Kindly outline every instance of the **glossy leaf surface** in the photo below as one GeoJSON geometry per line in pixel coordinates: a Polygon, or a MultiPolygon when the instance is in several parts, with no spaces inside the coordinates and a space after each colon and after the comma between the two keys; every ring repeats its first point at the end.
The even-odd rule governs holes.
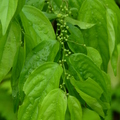
{"type": "Polygon", "coordinates": [[[35,47],[27,57],[25,63],[25,64],[21,72],[19,80],[19,88],[20,92],[21,92],[25,81],[33,71],[43,63],[47,61],[54,61],[54,59],[58,51],[59,47],[59,43],[57,41],[53,40],[49,40],[47,41],[42,41],[39,45],[35,47]]]}
{"type": "MultiPolygon", "coordinates": [[[[50,22],[47,18],[41,11],[34,7],[27,5],[25,5],[22,10],[21,14],[20,14],[23,26],[25,30],[26,34],[27,37],[31,39],[31,43],[33,46],[34,48],[37,45],[43,40],[53,39],[54,41],[55,37],[55,34],[52,26],[50,22]]],[[[30,44],[29,41],[26,41],[26,44],[30,44]]]]}
{"type": "Polygon", "coordinates": [[[55,63],[51,63],[47,62],[49,63],[45,63],[40,66],[30,75],[29,76],[25,83],[23,87],[23,90],[26,96],[25,97],[23,103],[20,107],[18,113],[19,114],[18,116],[19,120],[33,120],[35,114],[37,119],[38,111],[38,105],[41,106],[41,103],[46,95],[52,90],[59,87],[59,83],[62,72],[62,68],[57,64],[55,63]],[[33,111],[34,109],[35,113],[31,114],[33,111]],[[27,112],[26,110],[27,108],[27,112]]]}
{"type": "Polygon", "coordinates": [[[106,10],[104,6],[102,1],[96,0],[92,1],[94,0],[85,0],[82,5],[79,12],[78,19],[78,20],[89,23],[95,23],[95,26],[91,27],[93,28],[88,29],[83,32],[84,34],[85,43],[88,47],[89,46],[93,47],[99,51],[103,60],[102,68],[106,71],[107,69],[108,62],[110,57],[109,52],[108,37],[107,28],[106,24],[107,26],[106,15],[106,10]]]}
{"type": "MultiPolygon", "coordinates": [[[[70,66],[70,71],[73,70],[73,71],[77,72],[78,76],[82,77],[83,80],[85,80],[89,78],[89,77],[96,81],[101,87],[103,89],[105,93],[107,92],[106,83],[103,75],[101,70],[96,66],[90,58],[85,55],[81,53],[77,53],[72,55],[69,57],[69,64],[71,67],[70,66]]],[[[82,81],[81,79],[80,81],[82,81]]]]}
{"type": "Polygon", "coordinates": [[[42,103],[40,108],[39,109],[39,115],[38,120],[49,120],[47,119],[52,120],[64,120],[65,118],[65,114],[67,107],[67,98],[64,92],[59,89],[55,89],[53,90],[49,93],[48,94],[44,99],[42,103]]]}

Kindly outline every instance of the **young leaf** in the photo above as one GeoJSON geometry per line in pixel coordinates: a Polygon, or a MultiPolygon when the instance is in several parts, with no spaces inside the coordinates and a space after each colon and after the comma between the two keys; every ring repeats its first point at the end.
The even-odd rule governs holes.
{"type": "Polygon", "coordinates": [[[13,64],[14,58],[19,45],[20,45],[21,35],[20,27],[15,21],[13,22],[12,22],[10,27],[9,32],[8,32],[3,36],[4,35],[0,34],[0,83],[2,80],[5,76],[10,70],[13,64]]]}
{"type": "Polygon", "coordinates": [[[65,94],[62,90],[58,89],[55,89],[50,92],[48,94],[44,99],[42,103],[40,108],[39,109],[39,113],[38,120],[49,120],[47,119],[52,120],[64,120],[65,118],[65,114],[67,107],[67,98],[65,94]]]}
{"type": "MultiPolygon", "coordinates": [[[[55,37],[55,34],[52,26],[50,22],[44,14],[38,9],[34,7],[27,5],[26,4],[23,8],[21,13],[20,14],[20,15],[22,22],[25,32],[26,35],[31,39],[32,39],[32,43],[34,46],[35,47],[37,45],[43,40],[53,39],[54,41],[55,37]]],[[[29,43],[28,41],[27,43],[29,43]]]]}
{"type": "Polygon", "coordinates": [[[71,120],[82,120],[82,109],[80,103],[76,98],[77,97],[72,96],[69,96],[68,99],[68,107],[70,112],[71,120]]]}
{"type": "Polygon", "coordinates": [[[46,62],[48,63],[45,63],[40,66],[30,75],[29,76],[25,83],[23,87],[23,90],[26,95],[24,99],[23,103],[20,107],[18,113],[18,120],[33,120],[34,116],[36,114],[37,117],[38,113],[36,112],[38,108],[38,103],[39,105],[40,106],[45,96],[52,90],[59,87],[59,83],[62,72],[62,69],[58,64],[54,63],[46,62]],[[35,113],[34,115],[33,113],[32,113],[34,109],[35,113]],[[27,112],[26,110],[27,108],[27,112]]]}
{"type": "Polygon", "coordinates": [[[18,0],[0,0],[0,19],[2,26],[2,33],[4,36],[6,32],[11,21],[11,20],[13,17],[15,13],[17,8],[18,0]]]}
{"type": "Polygon", "coordinates": [[[26,59],[25,63],[20,75],[19,82],[19,88],[21,92],[23,85],[25,81],[33,71],[43,63],[47,61],[54,61],[54,60],[59,48],[59,43],[57,41],[53,40],[46,40],[41,42],[40,43],[40,44],[33,49],[28,55],[26,59]]]}

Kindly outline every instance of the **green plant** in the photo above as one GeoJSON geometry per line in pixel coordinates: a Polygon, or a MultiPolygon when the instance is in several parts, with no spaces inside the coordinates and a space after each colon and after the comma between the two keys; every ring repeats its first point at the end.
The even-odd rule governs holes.
{"type": "MultiPolygon", "coordinates": [[[[119,23],[120,19],[120,12],[114,0],[38,0],[0,0],[0,22],[1,20],[0,29],[0,81],[2,86],[6,86],[6,81],[10,81],[12,89],[13,90],[8,93],[12,95],[15,113],[12,118],[6,118],[9,120],[14,119],[23,120],[89,120],[87,119],[96,120],[105,119],[107,114],[108,109],[110,109],[111,93],[111,87],[110,78],[107,72],[108,63],[111,59],[111,63],[115,76],[117,72],[117,58],[118,60],[117,46],[120,41],[119,33],[120,29],[119,23]]],[[[8,96],[11,102],[11,99],[4,87],[1,88],[3,96],[8,96]]],[[[10,86],[6,88],[10,88],[10,86]]]]}

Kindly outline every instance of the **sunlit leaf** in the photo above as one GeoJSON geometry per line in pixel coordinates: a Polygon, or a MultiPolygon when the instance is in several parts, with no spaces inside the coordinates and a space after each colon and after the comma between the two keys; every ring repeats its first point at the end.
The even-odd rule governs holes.
{"type": "Polygon", "coordinates": [[[5,35],[5,34],[12,19],[15,13],[17,8],[18,0],[0,0],[0,19],[2,26],[2,34],[5,35]]]}
{"type": "Polygon", "coordinates": [[[69,96],[68,99],[68,107],[70,112],[71,120],[81,120],[82,118],[82,109],[79,101],[73,96],[69,96]]]}
{"type": "Polygon", "coordinates": [[[23,87],[23,90],[26,96],[25,97],[23,103],[20,107],[18,113],[18,120],[33,120],[33,118],[38,116],[38,104],[39,106],[40,107],[43,100],[46,95],[52,90],[59,87],[59,83],[62,72],[62,68],[57,64],[55,63],[51,63],[47,62],[49,63],[45,63],[40,66],[30,75],[29,76],[25,83],[23,87]],[[35,114],[33,113],[35,112],[35,114]],[[34,112],[33,111],[34,109],[34,112]]]}
{"type": "Polygon", "coordinates": [[[53,39],[53,40],[55,39],[55,35],[52,25],[45,15],[38,9],[32,6],[26,5],[25,5],[22,10],[21,14],[20,14],[23,26],[25,31],[25,35],[29,38],[27,42],[27,39],[24,40],[26,40],[26,44],[32,44],[33,48],[34,47],[37,45],[43,40],[53,39]],[[28,41],[31,40],[30,42],[28,41]]]}
{"type": "Polygon", "coordinates": [[[19,82],[19,90],[20,94],[21,94],[24,83],[31,73],[35,71],[35,69],[36,69],[42,64],[47,61],[54,61],[54,60],[59,48],[59,43],[57,41],[53,40],[49,40],[47,41],[43,41],[30,52],[27,57],[23,68],[20,75],[19,82]]]}
{"type": "Polygon", "coordinates": [[[44,99],[42,103],[40,108],[39,109],[39,113],[38,120],[49,120],[47,119],[52,120],[64,120],[65,118],[65,114],[67,107],[67,98],[64,92],[59,89],[55,89],[51,91],[44,99]]]}

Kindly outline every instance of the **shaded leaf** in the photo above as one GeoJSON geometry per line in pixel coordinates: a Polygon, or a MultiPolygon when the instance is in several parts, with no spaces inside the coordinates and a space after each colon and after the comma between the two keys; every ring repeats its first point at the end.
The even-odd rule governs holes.
{"type": "Polygon", "coordinates": [[[16,120],[17,119],[17,115],[14,113],[13,108],[13,102],[11,94],[10,90],[11,91],[10,81],[5,81],[7,82],[2,82],[4,83],[0,84],[0,110],[1,116],[2,116],[7,120],[16,120]]]}
{"type": "Polygon", "coordinates": [[[69,17],[66,17],[65,20],[67,22],[73,24],[71,25],[76,25],[82,29],[87,29],[92,28],[95,24],[94,23],[90,23],[79,21],[69,17]]]}
{"type": "Polygon", "coordinates": [[[77,53],[85,53],[86,55],[87,52],[85,44],[84,46],[84,41],[82,33],[79,28],[78,28],[73,25],[68,23],[67,26],[68,24],[69,28],[68,30],[70,33],[67,44],[68,44],[68,45],[72,52],[77,53]]]}
{"type": "Polygon", "coordinates": [[[17,108],[19,103],[18,103],[17,99],[18,95],[18,82],[20,74],[21,71],[24,63],[24,51],[23,47],[19,47],[19,48],[15,56],[15,57],[12,69],[11,85],[12,89],[12,95],[14,103],[14,111],[16,112],[18,108],[17,108]]]}
{"type": "Polygon", "coordinates": [[[26,0],[26,4],[29,5],[33,6],[41,10],[42,10],[43,6],[44,6],[45,0],[26,0]]]}

